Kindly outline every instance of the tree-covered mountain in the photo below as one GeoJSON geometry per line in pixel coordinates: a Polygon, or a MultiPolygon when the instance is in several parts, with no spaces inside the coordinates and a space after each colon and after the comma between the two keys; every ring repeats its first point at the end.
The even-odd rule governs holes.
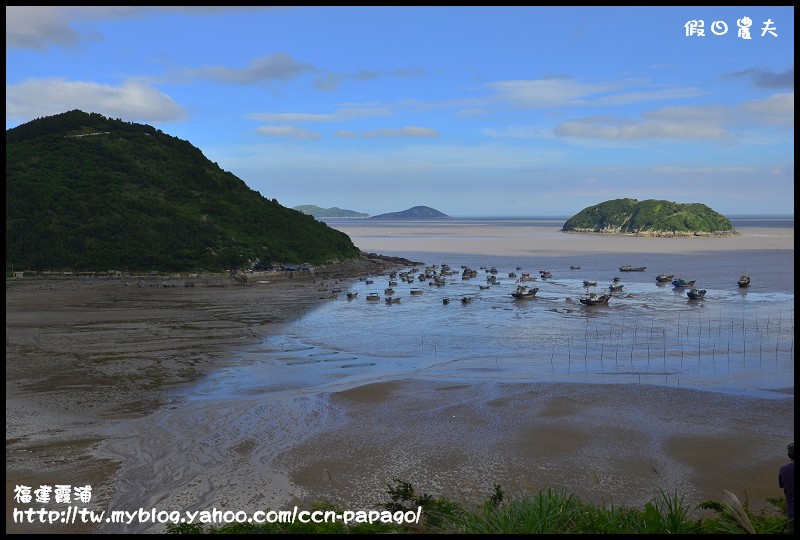
{"type": "Polygon", "coordinates": [[[117,269],[142,270],[204,270],[217,271],[259,260],[321,263],[333,258],[341,260],[358,257],[360,252],[348,236],[303,213],[284,207],[248,187],[243,181],[207,159],[197,147],[152,127],[76,110],[35,120],[6,131],[6,262],[8,267],[33,270],[70,269],[75,271],[117,269]]]}
{"type": "Polygon", "coordinates": [[[563,231],[617,233],[664,236],[715,234],[729,234],[736,233],[729,219],[701,203],[679,203],[663,200],[652,199],[641,201],[628,198],[607,201],[584,209],[567,220],[562,228],[563,231]]]}
{"type": "Polygon", "coordinates": [[[398,219],[421,220],[437,218],[448,218],[449,216],[435,209],[425,206],[416,206],[406,210],[397,212],[386,213],[373,216],[371,219],[398,219]]]}
{"type": "Polygon", "coordinates": [[[335,217],[369,217],[369,214],[357,212],[356,211],[343,209],[336,207],[324,208],[314,205],[301,205],[293,207],[293,209],[315,217],[315,218],[326,217],[330,218],[335,217]]]}

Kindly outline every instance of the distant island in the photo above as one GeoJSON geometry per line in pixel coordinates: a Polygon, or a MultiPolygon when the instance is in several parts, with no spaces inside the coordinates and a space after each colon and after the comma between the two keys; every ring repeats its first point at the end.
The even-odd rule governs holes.
{"type": "Polygon", "coordinates": [[[448,218],[451,217],[435,209],[425,206],[416,206],[403,211],[380,214],[371,217],[371,219],[394,219],[417,220],[435,219],[444,218],[448,218]]]}
{"type": "Polygon", "coordinates": [[[670,201],[649,199],[642,201],[630,198],[624,198],[607,201],[585,208],[567,220],[563,226],[561,231],[572,232],[624,234],[642,236],[713,236],[737,234],[728,218],[701,203],[679,203],[670,201]]]}
{"type": "Polygon", "coordinates": [[[369,217],[369,214],[358,212],[351,210],[343,209],[336,207],[324,208],[314,205],[302,205],[293,207],[293,209],[316,218],[323,217],[323,218],[340,217],[345,217],[364,218],[369,217]]]}

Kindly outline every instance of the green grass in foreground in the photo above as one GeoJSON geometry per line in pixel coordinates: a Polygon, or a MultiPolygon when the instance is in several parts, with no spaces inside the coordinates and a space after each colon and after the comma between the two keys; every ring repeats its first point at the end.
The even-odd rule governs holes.
{"type": "MultiPolygon", "coordinates": [[[[742,504],[734,494],[726,491],[723,502],[707,501],[691,509],[678,494],[669,495],[663,491],[643,508],[630,508],[588,504],[560,489],[547,488],[531,496],[508,499],[499,485],[495,485],[494,491],[482,504],[469,508],[443,497],[437,498],[429,494],[418,494],[410,483],[395,478],[387,486],[388,501],[379,505],[379,509],[391,512],[415,512],[422,506],[420,524],[366,523],[344,524],[340,522],[320,523],[231,524],[220,527],[208,527],[198,524],[168,525],[168,532],[174,534],[360,534],[379,533],[548,534],[774,534],[786,532],[785,503],[784,498],[768,498],[770,506],[758,513],[750,511],[746,502],[742,504]]],[[[341,514],[344,510],[325,501],[312,506],[311,510],[334,510],[341,514]]]]}

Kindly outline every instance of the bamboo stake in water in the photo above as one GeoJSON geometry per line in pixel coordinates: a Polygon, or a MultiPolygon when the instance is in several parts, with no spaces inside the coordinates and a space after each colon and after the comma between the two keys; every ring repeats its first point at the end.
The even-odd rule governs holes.
{"type": "Polygon", "coordinates": [[[571,335],[568,339],[568,373],[570,372],[571,366],[571,335]]]}
{"type": "Polygon", "coordinates": [[[586,321],[585,330],[585,353],[584,357],[585,367],[588,371],[587,359],[588,353],[588,317],[584,320],[586,321]]]}

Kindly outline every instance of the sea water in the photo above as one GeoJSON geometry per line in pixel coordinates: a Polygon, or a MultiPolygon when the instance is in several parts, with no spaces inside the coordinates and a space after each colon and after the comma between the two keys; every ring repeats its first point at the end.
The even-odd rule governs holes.
{"type": "MultiPolygon", "coordinates": [[[[124,424],[123,432],[107,441],[100,455],[122,461],[113,508],[153,505],[205,509],[210,507],[239,508],[243,501],[263,507],[281,508],[295,488],[283,463],[273,461],[315,434],[345,425],[349,420],[329,399],[334,393],[368,383],[408,379],[429,380],[452,388],[475,383],[487,389],[513,382],[558,382],[609,383],[687,388],[769,399],[793,398],[794,346],[793,249],[749,249],[656,253],[622,249],[572,249],[572,245],[586,245],[586,236],[559,233],[562,222],[553,219],[449,220],[447,226],[349,221],[334,225],[346,229],[359,247],[424,263],[403,269],[418,277],[428,265],[449,265],[454,272],[441,287],[417,279],[412,284],[398,279],[393,288],[400,304],[385,303],[388,274],[327,284],[344,290],[290,323],[272,325],[273,333],[259,345],[247,347],[233,367],[217,370],[186,388],[177,389],[174,404],[145,418],[124,424]],[[614,295],[607,306],[586,307],[578,301],[587,291],[583,280],[597,280],[596,292],[605,292],[615,276],[620,276],[624,292],[614,295]],[[654,282],[658,273],[676,273],[708,291],[703,300],[688,300],[685,290],[654,282]],[[518,254],[497,255],[498,237],[486,238],[489,226],[503,238],[532,238],[531,252],[513,250],[518,254]],[[539,291],[533,300],[514,300],[511,295],[517,283],[510,273],[531,272],[539,291]],[[750,288],[738,289],[736,282],[743,271],[754,279],[750,288]],[[554,236],[564,249],[557,252],[540,249],[554,236]],[[437,252],[430,250],[432,236],[445,241],[448,249],[437,252]],[[620,265],[647,266],[645,272],[619,272],[620,265]],[[461,279],[462,265],[479,271],[475,278],[461,279]],[[368,292],[379,292],[380,302],[367,302],[368,292]],[[553,272],[553,279],[539,279],[539,269],[553,272]],[[423,295],[410,295],[411,288],[422,289],[423,295]],[[491,254],[481,254],[482,246],[492,247],[491,254]],[[356,298],[348,299],[345,292],[359,292],[356,298]],[[499,283],[486,285],[493,274],[499,283]],[[396,249],[399,244],[418,249],[396,249]]],[[[745,226],[751,244],[771,246],[770,236],[793,236],[793,220],[749,220],[745,226]]],[[[372,501],[381,484],[367,481],[362,489],[372,501]]],[[[394,455],[380,470],[403,468],[394,455]]],[[[135,523],[124,532],[143,532],[152,526],[135,523]]],[[[490,468],[486,477],[495,480],[499,473],[490,468]]],[[[429,475],[429,464],[414,470],[429,475]]]]}
{"type": "MultiPolygon", "coordinates": [[[[485,227],[507,227],[509,236],[523,229],[558,235],[563,219],[476,219],[450,220],[444,233],[433,222],[429,228],[409,227],[400,222],[380,224],[396,238],[404,236],[422,246],[435,234],[448,234],[448,251],[380,251],[387,254],[425,263],[404,269],[416,279],[392,286],[400,304],[386,304],[384,290],[389,287],[389,276],[371,276],[373,284],[361,279],[266,340],[256,371],[260,383],[276,388],[335,389],[395,378],[419,378],[457,381],[632,383],[699,389],[763,397],[783,397],[793,394],[794,327],[793,250],[740,250],[676,253],[573,252],[568,254],[483,255],[454,247],[475,245],[485,227]],[[661,272],[695,280],[697,287],[708,291],[702,300],[689,300],[684,289],[656,283],[655,276],[661,272]],[[586,307],[578,300],[588,292],[606,293],[614,275],[619,277],[624,291],[612,295],[609,305],[586,307]],[[517,301],[510,295],[523,271],[538,279],[528,285],[540,288],[534,299],[517,301]],[[417,278],[430,265],[440,271],[444,263],[453,270],[442,287],[417,278]],[[746,271],[754,281],[749,288],[738,288],[737,279],[746,271]],[[619,272],[620,265],[645,266],[645,272],[619,272]],[[463,268],[478,270],[477,278],[462,279],[463,268]],[[379,292],[380,302],[365,301],[369,292],[379,292]],[[540,279],[539,269],[553,272],[552,279],[540,279]],[[598,281],[598,286],[585,288],[583,280],[598,281]],[[347,299],[345,292],[359,292],[355,299],[347,299]],[[422,295],[410,295],[410,289],[422,289],[422,295]],[[497,282],[488,286],[491,275],[497,282]]],[[[741,218],[733,223],[753,235],[774,233],[777,228],[793,232],[793,218],[741,218]]],[[[329,220],[331,227],[341,227],[358,239],[358,227],[376,228],[375,220],[329,220]]]]}

